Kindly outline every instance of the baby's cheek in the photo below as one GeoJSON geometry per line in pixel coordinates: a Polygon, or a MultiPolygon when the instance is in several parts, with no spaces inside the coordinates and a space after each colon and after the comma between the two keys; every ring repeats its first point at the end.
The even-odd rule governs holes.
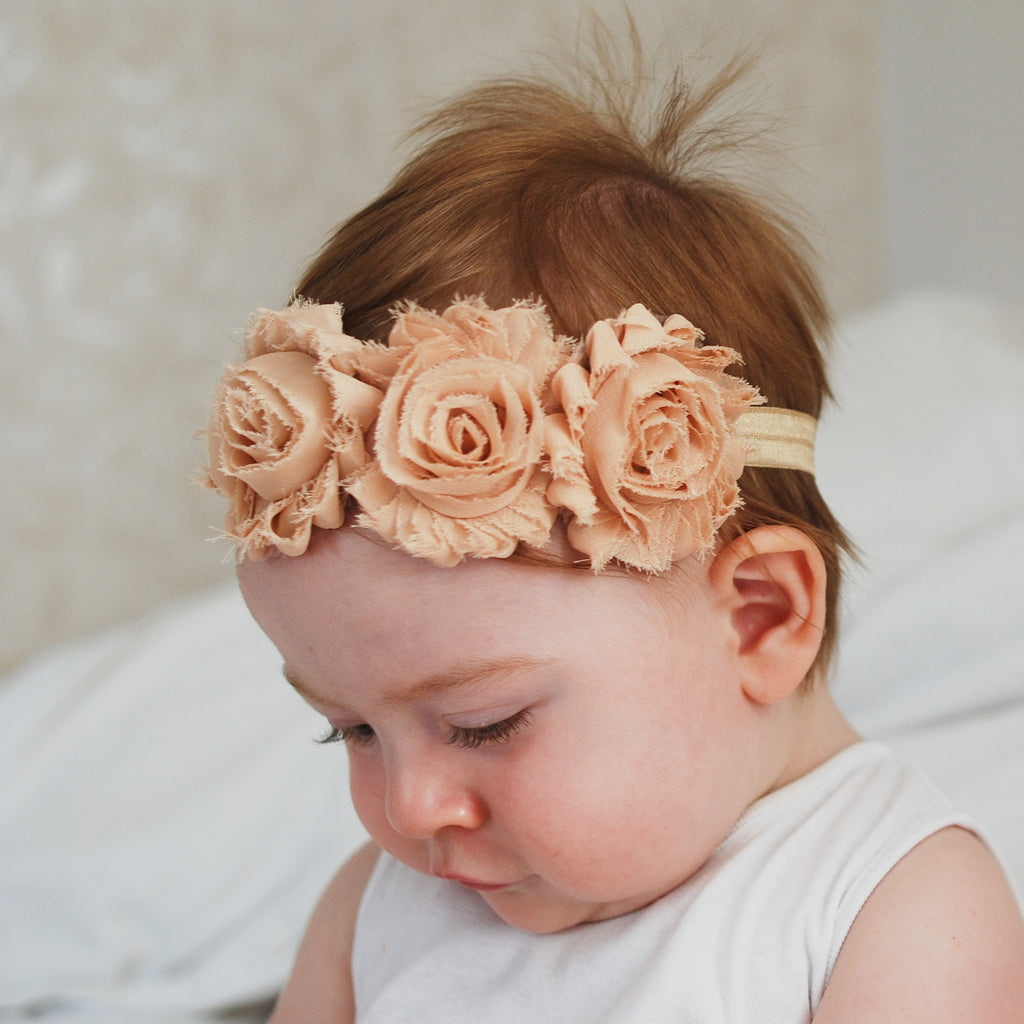
{"type": "Polygon", "coordinates": [[[518,843],[530,848],[535,856],[576,866],[593,856],[597,846],[602,845],[607,831],[612,826],[608,812],[613,812],[602,793],[590,790],[576,769],[567,766],[563,772],[536,773],[517,779],[517,785],[507,787],[502,797],[492,800],[492,812],[503,828],[518,843]]]}
{"type": "Polygon", "coordinates": [[[350,751],[349,764],[350,793],[355,811],[372,839],[383,849],[396,858],[417,870],[429,872],[429,856],[425,856],[421,844],[402,836],[392,828],[387,816],[386,803],[386,781],[383,766],[365,751],[350,751]]]}
{"type": "Polygon", "coordinates": [[[385,793],[383,775],[361,751],[349,754],[349,783],[351,798],[356,812],[366,829],[377,842],[381,843],[381,833],[388,828],[387,823],[385,793]]]}
{"type": "Polygon", "coordinates": [[[652,823],[644,792],[629,786],[628,780],[607,780],[596,770],[597,785],[579,766],[539,779],[536,791],[517,790],[515,804],[504,824],[517,832],[516,841],[522,855],[557,888],[585,899],[618,898],[630,892],[638,881],[645,885],[656,853],[643,844],[657,843],[661,817],[652,823]]]}

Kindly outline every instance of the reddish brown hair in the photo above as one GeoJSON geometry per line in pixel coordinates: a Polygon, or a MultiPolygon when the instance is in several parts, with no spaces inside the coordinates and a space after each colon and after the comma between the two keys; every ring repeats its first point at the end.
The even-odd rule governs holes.
{"type": "MultiPolygon", "coordinates": [[[[704,124],[710,112],[745,69],[735,62],[697,92],[676,77],[644,129],[631,114],[637,97],[600,86],[575,90],[538,77],[502,80],[477,87],[441,107],[418,128],[419,149],[381,196],[339,228],[299,282],[295,293],[315,302],[342,302],[346,332],[365,339],[386,339],[394,307],[409,300],[440,311],[458,296],[482,295],[495,308],[529,296],[543,299],[557,332],[581,338],[593,322],[640,302],[657,314],[681,313],[704,330],[708,342],[734,347],[744,358],[743,376],[758,387],[769,403],[818,415],[829,392],[820,343],[828,327],[828,313],[801,239],[770,205],[708,167],[729,134],[704,124]]],[[[795,470],[747,469],[740,480],[745,505],[727,527],[735,532],[764,524],[791,524],[808,533],[822,551],[828,570],[828,620],[818,668],[828,663],[834,641],[842,553],[848,543],[809,475],[795,470]]]]}

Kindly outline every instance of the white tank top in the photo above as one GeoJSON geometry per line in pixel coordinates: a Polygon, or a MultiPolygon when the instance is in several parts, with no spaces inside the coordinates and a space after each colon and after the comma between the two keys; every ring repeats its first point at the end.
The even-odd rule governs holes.
{"type": "Polygon", "coordinates": [[[358,1024],[429,1024],[433,1022],[653,1024],[806,1024],[815,1012],[847,932],[866,899],[892,866],[924,838],[949,825],[976,826],[952,808],[921,772],[895,759],[882,744],[863,742],[846,749],[804,777],[754,803],[697,875],[646,908],[621,917],[542,937],[522,932],[502,923],[478,895],[454,883],[423,876],[382,853],[368,885],[357,920],[353,970],[358,1024]]]}

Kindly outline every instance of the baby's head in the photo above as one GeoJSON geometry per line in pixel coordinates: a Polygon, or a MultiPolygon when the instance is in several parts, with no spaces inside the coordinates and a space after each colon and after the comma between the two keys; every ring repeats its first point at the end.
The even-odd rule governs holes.
{"type": "Polygon", "coordinates": [[[814,424],[828,391],[819,341],[827,326],[825,308],[797,237],[767,206],[704,166],[722,139],[701,122],[734,75],[729,71],[698,95],[677,86],[642,136],[606,89],[597,105],[541,80],[507,81],[475,89],[439,110],[421,129],[422,146],[381,197],[342,226],[305,274],[287,311],[260,313],[249,327],[246,364],[227,373],[211,429],[210,481],[231,500],[227,531],[240,543],[242,585],[253,612],[281,650],[290,680],[350,746],[356,806],[377,842],[414,867],[470,882],[512,924],[543,932],[640,907],[695,871],[750,801],[799,770],[792,714],[766,732],[765,709],[811,687],[831,652],[844,536],[815,487],[810,456],[814,424]],[[632,817],[638,824],[613,841],[606,823],[632,817]]]}
{"type": "MultiPolygon", "coordinates": [[[[514,315],[516,332],[539,334],[549,321],[552,337],[581,341],[593,325],[640,304],[660,319],[681,313],[703,333],[704,346],[730,347],[739,357],[727,370],[754,385],[766,405],[818,417],[828,393],[821,342],[828,328],[826,309],[799,236],[760,199],[714,172],[714,157],[729,141],[729,131],[705,124],[711,109],[741,73],[733,66],[697,93],[676,81],[645,126],[630,123],[631,95],[625,90],[579,88],[577,93],[538,78],[487,84],[449,102],[419,127],[420,149],[379,198],[342,225],[301,279],[295,294],[307,303],[342,305],[344,322],[319,309],[309,322],[352,338],[409,345],[438,330],[438,318],[408,312],[410,302],[439,315],[460,298],[481,298],[491,310],[537,302],[514,315]],[[407,312],[395,334],[396,311],[407,312]]],[[[743,503],[726,514],[724,497],[712,523],[722,541],[762,524],[789,524],[805,532],[820,550],[828,572],[827,621],[815,674],[821,674],[833,647],[844,537],[801,459],[782,460],[805,468],[762,467],[749,458],[738,484],[743,503]]],[[[515,362],[528,364],[535,377],[549,375],[565,357],[566,347],[533,338],[515,362]]],[[[385,389],[398,362],[375,350],[353,376],[385,389]]],[[[257,322],[255,352],[288,346],[287,325],[257,322]]],[[[302,534],[311,520],[308,506],[296,522],[281,516],[280,529],[302,534]]],[[[358,467],[362,450],[344,457],[331,486],[358,467]]],[[[358,409],[369,442],[377,406],[358,409]]],[[[530,554],[531,541],[548,530],[524,531],[518,555],[530,554]]],[[[662,556],[632,562],[645,570],[664,570],[662,556]]],[[[475,314],[465,306],[449,317],[463,327],[475,314]]],[[[807,423],[784,424],[781,432],[798,431],[806,443],[807,423]]],[[[218,486],[238,494],[238,480],[219,477],[218,486]]],[[[732,415],[749,401],[734,387],[732,415]]],[[[333,528],[339,519],[322,514],[312,522],[333,528]]]]}

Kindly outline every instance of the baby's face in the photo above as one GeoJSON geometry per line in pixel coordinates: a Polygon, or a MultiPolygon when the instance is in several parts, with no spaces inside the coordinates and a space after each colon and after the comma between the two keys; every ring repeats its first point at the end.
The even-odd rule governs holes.
{"type": "Polygon", "coordinates": [[[345,739],[355,808],[377,844],[412,867],[473,888],[507,923],[532,932],[548,932],[628,913],[671,891],[700,867],[750,803],[772,787],[775,775],[761,710],[743,695],[734,667],[736,639],[729,616],[696,566],[680,600],[667,600],[643,580],[488,560],[439,569],[344,529],[323,534],[304,556],[245,563],[240,572],[243,591],[255,617],[280,649],[290,681],[345,739]]]}

